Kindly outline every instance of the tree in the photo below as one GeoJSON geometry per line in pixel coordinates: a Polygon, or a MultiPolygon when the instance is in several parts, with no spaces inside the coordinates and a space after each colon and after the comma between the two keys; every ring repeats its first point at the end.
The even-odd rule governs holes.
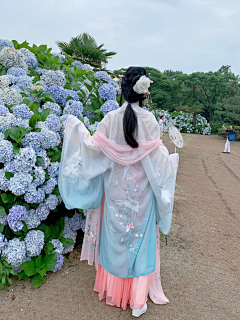
{"type": "Polygon", "coordinates": [[[228,89],[228,93],[227,97],[225,97],[221,103],[218,103],[218,107],[220,109],[216,111],[216,114],[220,115],[222,119],[225,123],[228,123],[236,125],[240,125],[240,85],[238,81],[234,81],[229,84],[227,88],[228,89]]]}
{"type": "Polygon", "coordinates": [[[69,43],[65,42],[57,41],[56,42],[62,53],[66,53],[84,64],[88,64],[92,66],[96,69],[99,70],[103,69],[108,60],[117,53],[115,52],[107,52],[107,50],[103,48],[104,44],[98,46],[94,38],[86,33],[84,33],[72,38],[69,43]]]}
{"type": "Polygon", "coordinates": [[[218,106],[217,103],[222,101],[226,97],[228,90],[228,86],[232,81],[236,81],[237,77],[230,71],[229,66],[222,66],[218,71],[214,72],[206,72],[208,73],[200,72],[196,72],[189,75],[185,74],[178,76],[181,77],[183,82],[183,86],[187,87],[190,91],[188,96],[190,100],[191,96],[203,106],[204,111],[204,115],[208,120],[212,122],[214,113],[218,106]]]}

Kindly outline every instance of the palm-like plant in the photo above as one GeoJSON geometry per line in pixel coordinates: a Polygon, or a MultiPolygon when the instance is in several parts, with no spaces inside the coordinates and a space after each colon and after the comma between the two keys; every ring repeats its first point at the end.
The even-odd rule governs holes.
{"type": "Polygon", "coordinates": [[[104,65],[107,63],[109,58],[116,54],[116,52],[107,52],[107,50],[103,48],[104,44],[98,46],[94,38],[86,33],[84,33],[72,38],[71,38],[69,43],[65,42],[57,41],[56,42],[62,53],[66,53],[84,64],[88,64],[92,66],[96,69],[103,69],[104,65]]]}

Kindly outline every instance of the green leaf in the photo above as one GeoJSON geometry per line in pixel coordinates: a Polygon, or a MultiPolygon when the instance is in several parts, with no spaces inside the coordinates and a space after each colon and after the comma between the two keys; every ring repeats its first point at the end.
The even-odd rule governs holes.
{"type": "Polygon", "coordinates": [[[70,246],[74,244],[74,241],[72,239],[68,238],[61,237],[60,241],[61,241],[64,246],[66,247],[70,246]]]}
{"type": "Polygon", "coordinates": [[[20,264],[20,268],[23,269],[23,270],[27,276],[31,276],[36,274],[36,271],[35,262],[31,260],[31,261],[24,262],[21,266],[20,264]]]}
{"type": "Polygon", "coordinates": [[[27,233],[28,229],[27,225],[26,225],[25,221],[22,221],[23,225],[22,231],[25,233],[27,233]]]}
{"type": "Polygon", "coordinates": [[[9,280],[7,280],[10,285],[11,285],[15,282],[10,278],[7,279],[9,280]]]}
{"type": "Polygon", "coordinates": [[[5,172],[5,176],[7,180],[11,180],[9,179],[11,178],[15,175],[11,172],[5,172]]]}
{"type": "Polygon", "coordinates": [[[37,268],[40,268],[42,264],[42,255],[39,255],[35,260],[35,264],[37,268]]]}
{"type": "Polygon", "coordinates": [[[36,164],[44,163],[44,159],[41,157],[37,156],[36,164]]]}
{"type": "Polygon", "coordinates": [[[32,279],[31,284],[32,288],[34,289],[40,287],[45,281],[46,283],[46,278],[44,275],[43,278],[40,274],[36,274],[32,279]]]}
{"type": "Polygon", "coordinates": [[[44,276],[45,275],[47,271],[45,265],[46,264],[41,264],[43,265],[39,268],[37,268],[37,272],[42,276],[44,276]]]}
{"type": "Polygon", "coordinates": [[[1,195],[1,199],[4,204],[8,203],[7,200],[8,195],[6,193],[2,193],[1,195]]]}
{"type": "Polygon", "coordinates": [[[60,195],[60,193],[58,187],[55,187],[54,192],[54,193],[56,196],[60,195]]]}
{"type": "Polygon", "coordinates": [[[41,128],[37,128],[36,127],[35,132],[41,132],[42,129],[41,128]]]}
{"type": "Polygon", "coordinates": [[[53,162],[60,161],[61,157],[61,151],[56,152],[51,158],[52,163],[53,162]]]}
{"type": "Polygon", "coordinates": [[[44,257],[43,261],[45,264],[47,272],[48,271],[52,270],[55,266],[57,262],[57,253],[53,253],[55,254],[51,254],[44,257]]]}
{"type": "Polygon", "coordinates": [[[29,121],[29,126],[32,128],[34,128],[37,123],[37,118],[35,114],[33,114],[29,121]]]}
{"type": "Polygon", "coordinates": [[[96,119],[92,117],[92,118],[89,119],[90,124],[94,124],[96,121],[96,119]]]}
{"type": "Polygon", "coordinates": [[[9,135],[10,128],[6,130],[4,135],[5,139],[7,139],[9,135]]]}
{"type": "Polygon", "coordinates": [[[51,235],[55,238],[58,238],[60,233],[60,229],[58,225],[54,224],[56,225],[51,225],[50,227],[51,231],[51,235]]]}
{"type": "Polygon", "coordinates": [[[9,132],[10,137],[15,141],[19,140],[21,137],[21,132],[19,128],[20,127],[14,127],[16,128],[11,128],[9,132]]]}
{"type": "Polygon", "coordinates": [[[1,206],[0,207],[0,215],[4,215],[5,213],[5,208],[1,206]]]}
{"type": "Polygon", "coordinates": [[[4,229],[4,225],[2,224],[0,224],[0,233],[3,233],[4,229]]]}
{"type": "Polygon", "coordinates": [[[24,271],[21,271],[18,275],[18,279],[19,281],[29,279],[29,276],[26,275],[24,271]]]}
{"type": "Polygon", "coordinates": [[[14,146],[13,149],[15,153],[19,153],[20,151],[20,147],[16,146],[14,146]]]}

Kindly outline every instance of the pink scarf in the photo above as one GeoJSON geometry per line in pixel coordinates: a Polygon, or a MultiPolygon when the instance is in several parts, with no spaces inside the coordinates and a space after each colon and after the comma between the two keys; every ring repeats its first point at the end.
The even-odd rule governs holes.
{"type": "Polygon", "coordinates": [[[128,145],[119,145],[105,137],[102,133],[96,132],[91,138],[98,146],[103,153],[109,158],[115,162],[119,164],[126,165],[131,165],[136,163],[148,155],[153,151],[159,147],[164,145],[160,139],[158,139],[151,141],[140,141],[138,148],[133,148],[128,145]]]}

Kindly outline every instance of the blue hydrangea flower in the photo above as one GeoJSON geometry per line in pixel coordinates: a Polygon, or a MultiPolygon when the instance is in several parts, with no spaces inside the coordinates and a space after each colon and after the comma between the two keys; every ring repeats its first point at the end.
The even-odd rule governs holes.
{"type": "Polygon", "coordinates": [[[7,68],[14,67],[20,67],[24,69],[25,70],[29,69],[28,68],[25,57],[21,51],[16,49],[13,47],[4,47],[0,52],[0,62],[3,66],[7,68]]]}
{"type": "Polygon", "coordinates": [[[16,232],[22,230],[23,226],[22,220],[25,220],[27,217],[27,211],[25,207],[20,205],[14,205],[9,211],[7,218],[10,229],[11,229],[16,232]]]}
{"type": "Polygon", "coordinates": [[[67,89],[65,89],[65,104],[63,106],[67,105],[66,104],[66,100],[68,97],[72,97],[74,99],[72,100],[79,101],[79,99],[78,95],[75,91],[67,89]]]}
{"type": "Polygon", "coordinates": [[[83,115],[89,119],[93,117],[94,119],[95,115],[91,112],[88,111],[83,115]]]}
{"type": "Polygon", "coordinates": [[[62,109],[61,108],[57,103],[47,102],[42,106],[43,111],[44,110],[49,108],[50,110],[50,114],[54,114],[59,117],[60,117],[62,113],[62,109]]]}
{"type": "Polygon", "coordinates": [[[57,180],[54,178],[49,178],[51,179],[47,180],[48,181],[44,184],[43,189],[46,194],[50,194],[52,193],[54,189],[57,184],[57,180]]]}
{"type": "Polygon", "coordinates": [[[4,251],[4,255],[6,255],[6,262],[10,264],[14,268],[18,268],[23,262],[26,256],[26,248],[25,241],[21,241],[19,240],[21,239],[15,238],[8,242],[7,248],[4,251]]]}
{"type": "Polygon", "coordinates": [[[97,120],[93,125],[89,125],[88,128],[91,132],[93,134],[95,131],[96,133],[97,127],[99,123],[97,120]]]}
{"type": "Polygon", "coordinates": [[[103,100],[116,100],[116,90],[114,86],[108,83],[104,83],[104,84],[100,86],[98,91],[100,96],[103,100]]]}
{"type": "Polygon", "coordinates": [[[5,238],[4,240],[4,235],[0,233],[0,250],[3,250],[4,248],[7,244],[7,239],[5,238]]]}
{"type": "Polygon", "coordinates": [[[0,190],[4,191],[8,191],[9,189],[9,181],[7,178],[6,180],[5,171],[4,169],[0,169],[0,190]]]}
{"type": "Polygon", "coordinates": [[[1,76],[0,77],[0,88],[3,89],[8,88],[11,81],[10,80],[8,76],[4,75],[3,75],[1,76]]]}
{"type": "Polygon", "coordinates": [[[21,171],[24,170],[25,172],[29,172],[35,164],[36,160],[36,154],[34,150],[34,149],[27,147],[25,148],[21,148],[19,153],[16,156],[16,160],[15,164],[16,168],[17,171],[21,171]]]}
{"type": "Polygon", "coordinates": [[[35,178],[34,181],[34,182],[37,186],[42,185],[45,181],[45,172],[42,167],[34,167],[33,173],[35,178]]]}
{"type": "Polygon", "coordinates": [[[38,230],[32,230],[28,232],[25,238],[26,252],[28,256],[32,257],[40,255],[44,245],[44,234],[42,231],[38,230]]]}
{"type": "Polygon", "coordinates": [[[7,214],[5,213],[1,215],[0,216],[0,224],[5,226],[7,222],[7,214]]]}
{"type": "Polygon", "coordinates": [[[12,41],[5,39],[0,39],[0,50],[6,47],[14,47],[14,45],[12,41]]]}
{"type": "Polygon", "coordinates": [[[40,148],[41,144],[41,132],[30,132],[29,134],[25,135],[26,136],[22,139],[22,143],[24,147],[32,148],[32,149],[36,150],[40,148]]]}
{"type": "Polygon", "coordinates": [[[34,209],[30,209],[27,213],[27,219],[26,217],[25,222],[29,230],[32,229],[34,229],[38,227],[41,223],[41,221],[38,215],[34,209]]]}
{"type": "MultiPolygon", "coordinates": [[[[77,235],[77,232],[72,230],[70,226],[70,217],[69,219],[66,215],[64,218],[64,228],[63,237],[66,238],[72,239],[74,242],[75,243],[77,235]]],[[[70,245],[72,246],[64,247],[63,254],[64,254],[68,253],[72,251],[74,247],[74,245],[70,245]]]]}
{"type": "Polygon", "coordinates": [[[77,118],[82,117],[83,106],[81,102],[72,100],[68,100],[70,101],[67,101],[66,106],[63,111],[63,114],[71,114],[77,117],[77,118]]]}
{"type": "Polygon", "coordinates": [[[48,88],[47,92],[53,95],[55,102],[63,106],[65,105],[66,101],[66,96],[65,89],[62,87],[58,85],[53,85],[48,88]]]}
{"type": "Polygon", "coordinates": [[[101,106],[101,110],[104,114],[105,117],[107,114],[108,113],[119,108],[119,106],[117,102],[118,101],[112,100],[108,100],[101,106]]]}
{"type": "Polygon", "coordinates": [[[46,127],[50,130],[55,131],[59,131],[61,127],[60,120],[59,122],[59,117],[55,116],[57,115],[51,114],[46,118],[45,123],[46,127]]]}
{"type": "Polygon", "coordinates": [[[49,242],[52,243],[54,246],[54,251],[53,249],[52,253],[57,253],[62,254],[63,250],[63,245],[59,239],[51,239],[53,240],[49,242]]]}
{"type": "Polygon", "coordinates": [[[9,114],[9,112],[8,108],[3,105],[0,105],[0,116],[5,116],[8,112],[9,114]]]}
{"type": "Polygon", "coordinates": [[[80,229],[82,229],[84,232],[86,221],[86,219],[82,219],[82,215],[79,213],[78,213],[72,217],[69,221],[70,228],[74,231],[76,231],[80,229]]]}
{"type": "Polygon", "coordinates": [[[47,171],[48,169],[48,173],[50,177],[50,178],[54,178],[58,176],[59,172],[59,168],[60,164],[57,160],[56,162],[52,162],[48,168],[47,171]]]}
{"type": "Polygon", "coordinates": [[[13,109],[13,113],[17,118],[30,119],[33,114],[35,114],[31,111],[30,111],[29,107],[25,104],[21,104],[19,105],[18,105],[12,108],[13,109]]]}
{"type": "Polygon", "coordinates": [[[8,69],[7,74],[8,75],[16,77],[25,76],[26,76],[26,73],[24,69],[17,67],[12,67],[8,69]]]}
{"type": "Polygon", "coordinates": [[[7,105],[16,105],[22,102],[22,97],[20,93],[15,89],[11,87],[10,88],[0,89],[0,98],[6,106],[7,105]]]}
{"type": "Polygon", "coordinates": [[[51,130],[49,130],[45,128],[43,128],[41,132],[41,144],[42,148],[46,149],[53,148],[56,146],[58,146],[60,143],[60,137],[59,133],[55,132],[51,130]]]}
{"type": "Polygon", "coordinates": [[[30,88],[32,87],[32,78],[28,76],[21,76],[14,78],[16,79],[15,83],[21,90],[22,92],[25,87],[30,88]]]}
{"type": "Polygon", "coordinates": [[[74,61],[72,64],[73,66],[77,66],[79,68],[84,69],[84,65],[79,61],[74,61]]]}
{"type": "Polygon", "coordinates": [[[0,162],[4,163],[11,160],[13,156],[13,146],[11,142],[7,140],[1,140],[0,143],[0,162]]]}
{"type": "Polygon", "coordinates": [[[109,74],[105,71],[97,71],[94,75],[94,77],[101,81],[102,80],[106,81],[107,82],[111,82],[111,78],[109,74]]]}
{"type": "Polygon", "coordinates": [[[36,186],[35,183],[33,187],[29,186],[30,188],[27,189],[25,194],[24,196],[24,200],[28,203],[42,203],[44,201],[45,197],[45,192],[40,188],[36,189],[36,186]],[[34,187],[35,185],[35,189],[34,187]]]}
{"type": "Polygon", "coordinates": [[[37,156],[42,158],[44,162],[40,163],[37,164],[38,167],[43,167],[41,168],[46,169],[50,164],[50,159],[47,155],[47,153],[45,149],[41,148],[40,148],[36,150],[36,156],[37,156]]]}
{"type": "Polygon", "coordinates": [[[66,122],[69,115],[67,112],[66,114],[65,114],[60,117],[60,121],[66,122]]]}
{"type": "Polygon", "coordinates": [[[37,67],[35,70],[35,72],[39,73],[40,77],[41,76],[49,70],[44,69],[40,67],[37,67]]]}
{"type": "Polygon", "coordinates": [[[55,71],[53,70],[49,70],[41,76],[41,79],[45,81],[48,86],[58,85],[64,87],[66,83],[66,81],[65,76],[63,72],[59,70],[55,71]]]}
{"type": "Polygon", "coordinates": [[[23,172],[21,173],[17,173],[11,178],[10,178],[8,186],[10,191],[15,195],[20,196],[24,194],[27,188],[31,183],[33,179],[33,177],[28,173],[23,172]]]}
{"type": "Polygon", "coordinates": [[[48,216],[50,212],[50,210],[47,205],[48,204],[42,203],[40,204],[39,205],[36,210],[36,213],[41,221],[47,219],[48,216]]]}
{"type": "Polygon", "coordinates": [[[57,53],[53,53],[53,57],[56,57],[56,55],[59,59],[59,61],[65,61],[65,59],[66,59],[64,55],[57,53]]]}
{"type": "Polygon", "coordinates": [[[52,194],[46,199],[45,203],[50,210],[55,210],[58,204],[58,199],[56,195],[52,194]]]}
{"type": "Polygon", "coordinates": [[[64,259],[63,255],[62,255],[58,253],[57,254],[57,261],[55,267],[50,271],[55,272],[61,269],[63,265],[64,261],[64,259]]]}

